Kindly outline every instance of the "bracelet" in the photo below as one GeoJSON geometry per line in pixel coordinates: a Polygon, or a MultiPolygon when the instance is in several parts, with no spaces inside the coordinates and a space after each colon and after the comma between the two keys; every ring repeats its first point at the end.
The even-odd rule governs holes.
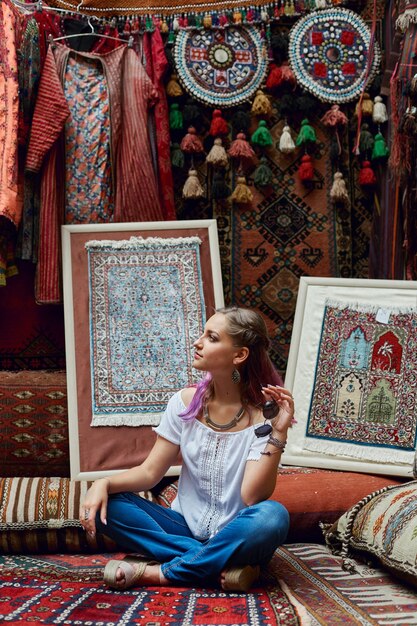
{"type": "Polygon", "coordinates": [[[286,445],[286,441],[284,442],[270,435],[268,439],[268,443],[282,450],[284,450],[284,449],[286,445]]]}

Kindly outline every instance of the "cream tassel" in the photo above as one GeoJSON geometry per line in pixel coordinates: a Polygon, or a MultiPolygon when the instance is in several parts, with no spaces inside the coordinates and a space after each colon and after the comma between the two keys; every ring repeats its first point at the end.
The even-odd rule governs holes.
{"type": "Polygon", "coordinates": [[[383,101],[381,96],[376,96],[374,99],[374,103],[372,117],[373,122],[377,124],[380,123],[384,123],[388,121],[388,116],[386,107],[383,101]]]}
{"type": "Polygon", "coordinates": [[[200,198],[204,196],[204,190],[199,180],[197,171],[194,169],[190,169],[188,173],[188,177],[184,185],[182,194],[184,199],[195,199],[200,198]]]}
{"type": "Polygon", "coordinates": [[[226,167],[228,163],[228,157],[225,149],[222,144],[222,139],[218,137],[214,141],[214,143],[206,158],[206,162],[214,166],[222,167],[226,167]]]}
{"type": "Polygon", "coordinates": [[[289,154],[295,150],[295,144],[292,138],[289,126],[285,125],[282,132],[279,142],[279,150],[285,154],[289,154]]]}
{"type": "Polygon", "coordinates": [[[341,204],[348,205],[350,201],[345,181],[341,172],[336,172],[334,175],[334,180],[330,192],[330,197],[333,202],[341,204]]]}

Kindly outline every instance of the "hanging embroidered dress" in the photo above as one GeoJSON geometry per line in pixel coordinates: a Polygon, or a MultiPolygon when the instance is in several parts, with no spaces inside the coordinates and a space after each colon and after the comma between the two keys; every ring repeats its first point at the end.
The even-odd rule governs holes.
{"type": "MultiPolygon", "coordinates": [[[[65,221],[66,208],[69,221],[104,221],[104,217],[116,222],[157,221],[165,219],[159,198],[157,179],[153,169],[148,130],[148,114],[157,97],[155,88],[146,73],[135,51],[123,45],[103,55],[70,50],[65,45],[58,44],[48,49],[42,73],[32,125],[26,164],[27,171],[38,172],[42,169],[39,254],[34,295],[38,303],[56,303],[61,302],[60,227],[65,221]],[[73,136],[74,126],[68,126],[77,116],[77,108],[70,98],[75,88],[70,86],[71,81],[77,81],[74,71],[82,61],[101,71],[106,88],[101,90],[103,108],[98,116],[103,117],[107,100],[110,113],[109,143],[106,139],[105,126],[101,128],[104,145],[109,145],[108,153],[111,169],[111,181],[103,164],[97,169],[96,183],[92,182],[93,168],[84,179],[83,174],[91,157],[83,148],[81,137],[73,136]],[[99,209],[97,201],[90,216],[86,215],[86,204],[80,212],[75,206],[77,198],[79,205],[87,189],[103,201],[99,209]],[[65,146],[65,128],[71,133],[67,147],[72,150],[72,175],[66,175],[65,146]],[[102,194],[106,184],[109,193],[104,202],[102,194]],[[97,211],[101,211],[100,220],[97,220],[97,211]],[[77,174],[74,181],[74,173],[77,168],[77,174]],[[100,186],[93,189],[95,183],[100,186]]],[[[78,83],[80,89],[86,93],[82,78],[78,83]]]]}

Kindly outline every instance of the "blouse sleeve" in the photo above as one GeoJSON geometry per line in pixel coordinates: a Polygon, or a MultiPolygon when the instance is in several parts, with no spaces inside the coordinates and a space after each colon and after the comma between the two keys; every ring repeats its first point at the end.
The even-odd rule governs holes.
{"type": "Polygon", "coordinates": [[[159,425],[153,429],[158,435],[177,445],[180,445],[183,422],[179,416],[179,413],[185,408],[182,403],[181,396],[181,392],[179,391],[172,396],[169,401],[166,409],[162,417],[159,425]]]}
{"type": "Polygon", "coordinates": [[[268,437],[256,437],[255,433],[253,433],[253,440],[249,449],[247,460],[253,460],[258,461],[261,457],[261,453],[265,448],[267,441],[268,437]]]}

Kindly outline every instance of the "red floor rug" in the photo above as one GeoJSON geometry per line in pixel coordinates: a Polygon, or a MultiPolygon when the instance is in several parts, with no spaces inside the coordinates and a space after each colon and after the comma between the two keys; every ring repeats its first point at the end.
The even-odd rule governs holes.
{"type": "Polygon", "coordinates": [[[106,588],[102,582],[103,568],[108,558],[115,558],[115,555],[55,555],[37,556],[0,556],[0,621],[23,626],[36,624],[61,624],[73,626],[163,626],[167,625],[214,626],[296,626],[300,624],[296,610],[286,596],[271,573],[265,572],[257,588],[251,593],[225,593],[215,589],[187,588],[140,588],[119,592],[106,588]]]}
{"type": "Polygon", "coordinates": [[[408,626],[417,625],[417,590],[392,577],[387,571],[371,565],[357,563],[355,573],[346,572],[341,567],[341,558],[331,554],[325,546],[317,544],[288,544],[284,547],[279,548],[272,563],[272,571],[281,582],[281,585],[298,609],[301,626],[378,626],[399,625],[408,626]]]}

